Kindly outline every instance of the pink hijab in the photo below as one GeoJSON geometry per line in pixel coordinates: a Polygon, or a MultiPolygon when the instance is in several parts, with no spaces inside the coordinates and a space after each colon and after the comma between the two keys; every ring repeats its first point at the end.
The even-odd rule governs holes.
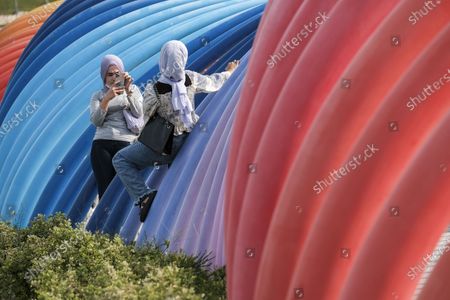
{"type": "Polygon", "coordinates": [[[100,71],[103,82],[105,83],[106,78],[106,74],[108,70],[111,65],[115,65],[120,71],[120,72],[124,72],[125,69],[122,61],[118,56],[110,54],[108,54],[102,58],[101,65],[101,69],[100,71]]]}

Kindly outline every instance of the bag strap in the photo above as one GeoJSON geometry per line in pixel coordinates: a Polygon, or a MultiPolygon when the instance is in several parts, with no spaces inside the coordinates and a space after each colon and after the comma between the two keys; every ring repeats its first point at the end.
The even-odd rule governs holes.
{"type": "Polygon", "coordinates": [[[153,83],[153,87],[152,85],[154,91],[157,98],[157,102],[156,102],[154,110],[150,118],[154,118],[157,114],[157,110],[160,105],[161,107],[161,101],[160,96],[156,87],[156,82],[154,85],[153,83]]]}
{"type": "Polygon", "coordinates": [[[153,86],[154,91],[156,96],[159,103],[159,105],[161,105],[161,101],[160,96],[158,92],[156,86],[156,82],[153,86]]]}

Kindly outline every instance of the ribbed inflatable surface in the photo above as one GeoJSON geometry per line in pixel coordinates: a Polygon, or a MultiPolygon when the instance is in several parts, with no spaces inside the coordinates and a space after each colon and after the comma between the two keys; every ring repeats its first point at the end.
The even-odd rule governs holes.
{"type": "MultiPolygon", "coordinates": [[[[3,179],[0,185],[1,218],[23,227],[38,213],[51,214],[61,210],[75,221],[83,221],[96,195],[96,188],[90,165],[89,154],[94,128],[89,121],[89,101],[93,92],[102,86],[99,76],[99,65],[101,57],[110,52],[121,57],[138,85],[142,87],[157,74],[160,47],[168,40],[179,39],[187,44],[190,54],[188,65],[190,69],[209,72],[222,71],[229,60],[241,58],[250,48],[265,5],[263,0],[239,1],[235,0],[227,1],[115,1],[65,1],[40,29],[21,56],[5,95],[0,111],[4,134],[0,136],[0,152],[3,158],[0,162],[0,173],[3,179]]],[[[131,203],[121,184],[116,180],[89,224],[92,229],[115,233],[125,230],[124,237],[135,238],[137,231],[137,218],[128,218],[131,203]],[[109,213],[113,213],[114,218],[109,218],[109,213]]],[[[149,180],[161,182],[164,176],[162,168],[149,175],[149,180]]],[[[196,100],[202,102],[203,96],[196,100]]],[[[228,103],[228,98],[221,103],[228,103]]]]}
{"type": "Polygon", "coordinates": [[[39,7],[23,15],[4,27],[0,31],[0,103],[1,103],[8,81],[19,58],[25,48],[41,26],[56,9],[61,5],[62,1],[57,1],[39,7]]]}
{"type": "MultiPolygon", "coordinates": [[[[238,299],[410,299],[419,280],[408,273],[433,249],[449,221],[450,178],[448,168],[450,161],[450,58],[449,54],[450,30],[450,3],[443,1],[369,1],[346,0],[300,1],[290,2],[274,0],[269,3],[258,31],[238,107],[231,142],[227,174],[225,225],[229,298],[238,299]]],[[[449,299],[448,289],[435,283],[425,292],[434,297],[422,299],[449,299]]],[[[436,269],[442,281],[448,273],[444,271],[446,261],[436,269]]]]}
{"type": "MultiPolygon", "coordinates": [[[[450,197],[450,55],[450,2],[414,0],[377,1],[373,0],[269,1],[266,8],[264,0],[219,0],[189,1],[67,0],[51,15],[24,49],[15,67],[0,107],[0,217],[23,227],[38,213],[49,215],[59,211],[66,213],[74,222],[85,220],[97,192],[90,164],[89,153],[95,128],[88,121],[89,100],[92,93],[102,87],[98,72],[101,57],[109,52],[119,55],[141,88],[157,74],[160,47],[168,40],[179,39],[186,43],[190,53],[188,69],[210,73],[223,70],[228,61],[243,58],[240,67],[218,93],[196,98],[201,119],[171,167],[148,168],[147,182],[160,190],[145,224],[138,222],[138,211],[116,177],[86,225],[89,230],[117,234],[140,245],[153,240],[160,244],[170,239],[170,251],[182,249],[191,254],[212,252],[215,265],[227,265],[228,298],[236,299],[410,299],[418,286],[423,258],[440,250],[441,255],[424,286],[418,289],[419,299],[450,299],[447,281],[450,263],[446,248],[435,248],[450,219],[448,201],[450,197]]],[[[8,33],[0,30],[0,44],[6,47],[1,57],[2,67],[14,68],[8,63],[25,44],[7,45],[20,26],[8,33]]]]}

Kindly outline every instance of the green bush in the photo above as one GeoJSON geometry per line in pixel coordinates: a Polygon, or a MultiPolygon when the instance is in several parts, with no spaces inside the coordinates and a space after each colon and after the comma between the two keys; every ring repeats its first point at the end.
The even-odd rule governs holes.
{"type": "Polygon", "coordinates": [[[0,299],[183,299],[225,299],[225,268],[210,271],[210,257],[206,255],[191,257],[182,253],[167,253],[168,242],[163,247],[152,244],[137,248],[133,245],[125,245],[118,236],[111,237],[97,233],[93,234],[80,228],[73,228],[70,223],[61,213],[46,219],[42,216],[38,216],[27,229],[14,228],[0,221],[0,299]]]}

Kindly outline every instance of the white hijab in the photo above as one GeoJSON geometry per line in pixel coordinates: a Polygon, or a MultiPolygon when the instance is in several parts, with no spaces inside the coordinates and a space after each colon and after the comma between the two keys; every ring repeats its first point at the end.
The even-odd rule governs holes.
{"type": "Polygon", "coordinates": [[[175,112],[180,115],[182,121],[185,127],[189,129],[193,127],[194,123],[192,116],[192,112],[195,110],[187,95],[187,90],[185,84],[185,71],[188,55],[188,51],[185,45],[181,41],[173,40],[163,45],[160,55],[160,71],[161,75],[158,81],[171,85],[172,89],[172,105],[175,112]]]}

